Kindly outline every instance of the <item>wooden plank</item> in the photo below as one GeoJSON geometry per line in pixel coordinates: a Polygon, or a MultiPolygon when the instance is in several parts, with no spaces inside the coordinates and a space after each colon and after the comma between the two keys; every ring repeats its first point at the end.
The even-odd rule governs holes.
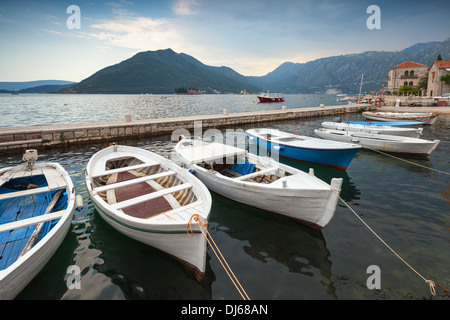
{"type": "Polygon", "coordinates": [[[149,194],[137,197],[111,205],[112,209],[121,209],[140,203],[154,199],[172,193],[192,187],[193,186],[189,183],[183,183],[185,184],[178,185],[173,187],[158,191],[153,192],[149,194]]]}
{"type": "Polygon", "coordinates": [[[94,173],[90,176],[93,178],[102,177],[100,176],[110,175],[114,173],[116,173],[128,171],[138,169],[149,167],[152,167],[160,164],[156,162],[153,163],[145,163],[137,165],[125,167],[109,170],[102,171],[97,173],[94,173]]]}
{"type": "Polygon", "coordinates": [[[129,186],[135,184],[148,181],[148,180],[152,180],[172,175],[176,174],[175,173],[174,171],[168,171],[164,172],[148,176],[140,177],[135,179],[123,181],[99,187],[93,189],[94,193],[97,192],[95,193],[103,192],[108,190],[120,188],[125,186],[129,186]]]}
{"type": "Polygon", "coordinates": [[[58,188],[52,189],[48,187],[39,187],[41,188],[37,188],[20,191],[3,194],[0,195],[0,200],[10,199],[12,198],[24,196],[41,193],[56,190],[60,189],[58,188]]]}
{"type": "Polygon", "coordinates": [[[41,223],[52,220],[61,218],[66,212],[67,211],[63,210],[61,211],[60,211],[44,215],[37,216],[26,219],[21,220],[8,223],[0,225],[0,233],[16,229],[22,227],[36,224],[41,223]]]}
{"type": "MultiPolygon", "coordinates": [[[[31,248],[36,240],[43,225],[43,223],[39,223],[35,228],[35,230],[22,251],[19,257],[20,257],[26,254],[31,248]]],[[[52,198],[52,199],[44,214],[45,215],[51,212],[51,211],[58,200],[62,192],[62,190],[60,190],[56,192],[52,198]]]]}

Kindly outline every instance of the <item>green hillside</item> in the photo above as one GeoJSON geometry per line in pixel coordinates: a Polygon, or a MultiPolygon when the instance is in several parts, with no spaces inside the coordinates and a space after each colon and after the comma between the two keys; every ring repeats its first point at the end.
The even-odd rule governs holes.
{"type": "Polygon", "coordinates": [[[207,66],[190,56],[176,53],[170,49],[163,50],[142,52],[118,64],[103,69],[77,84],[71,87],[65,92],[81,93],[174,93],[175,88],[184,87],[194,87],[207,92],[239,92],[244,89],[250,91],[259,89],[248,84],[246,78],[225,67],[213,67],[207,66]]]}

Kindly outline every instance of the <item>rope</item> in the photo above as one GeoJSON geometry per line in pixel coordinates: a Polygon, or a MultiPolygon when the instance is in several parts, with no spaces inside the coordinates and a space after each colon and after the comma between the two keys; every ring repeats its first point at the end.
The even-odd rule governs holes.
{"type": "MultiPolygon", "coordinates": [[[[433,280],[429,280],[424,277],[418,272],[410,265],[398,254],[375,232],[353,209],[340,197],[339,193],[338,192],[338,197],[366,227],[395,255],[404,263],[414,272],[420,277],[429,285],[431,294],[434,296],[436,295],[436,287],[439,287],[443,289],[443,294],[441,294],[437,293],[441,296],[448,296],[450,297],[448,289],[447,289],[441,285],[436,285],[433,280]]],[[[337,191],[337,190],[333,188],[332,190],[337,191]]]]}
{"type": "Polygon", "coordinates": [[[418,166],[441,173],[448,175],[450,175],[450,173],[445,172],[437,169],[432,168],[422,165],[418,164],[414,162],[403,159],[381,151],[365,146],[363,147],[371,150],[391,157],[408,163],[411,164],[418,166]]]}
{"type": "Polygon", "coordinates": [[[195,220],[198,224],[201,231],[216,256],[227,274],[241,296],[245,300],[250,300],[250,299],[240,283],[226,261],[212,237],[209,233],[206,227],[207,223],[202,222],[198,214],[193,214],[190,219],[187,226],[187,232],[189,237],[193,236],[192,224],[192,220],[195,220]]]}

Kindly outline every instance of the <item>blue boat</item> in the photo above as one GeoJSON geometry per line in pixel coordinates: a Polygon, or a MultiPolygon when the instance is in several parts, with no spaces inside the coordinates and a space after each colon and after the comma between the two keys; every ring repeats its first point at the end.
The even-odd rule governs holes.
{"type": "Polygon", "coordinates": [[[72,182],[66,170],[59,163],[33,163],[37,158],[37,150],[28,150],[23,157],[29,164],[0,169],[0,300],[13,299],[41,270],[58,248],[64,239],[70,227],[75,207],[75,190],[72,182]]]}
{"type": "Polygon", "coordinates": [[[260,148],[264,149],[281,156],[307,162],[320,164],[344,170],[347,168],[357,153],[362,147],[357,144],[339,142],[327,140],[306,136],[302,136],[273,129],[261,129],[250,129],[246,131],[250,144],[255,144],[260,148]]]}

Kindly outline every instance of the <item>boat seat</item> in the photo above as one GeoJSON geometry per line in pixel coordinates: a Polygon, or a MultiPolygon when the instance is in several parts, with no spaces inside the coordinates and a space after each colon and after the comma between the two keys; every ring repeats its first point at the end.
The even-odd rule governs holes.
{"type": "Polygon", "coordinates": [[[58,219],[67,214],[67,210],[63,210],[59,211],[43,215],[41,215],[20,220],[7,223],[0,225],[0,233],[11,230],[36,224],[53,220],[58,219]]]}
{"type": "Polygon", "coordinates": [[[93,173],[91,177],[93,178],[102,177],[100,176],[110,175],[116,173],[122,172],[139,169],[159,165],[159,163],[155,163],[157,162],[153,163],[145,163],[131,166],[114,169],[108,170],[104,170],[99,172],[93,173]]]}
{"type": "Polygon", "coordinates": [[[174,173],[176,172],[170,170],[163,172],[147,176],[140,177],[135,179],[119,182],[109,184],[99,187],[93,189],[94,194],[97,193],[107,191],[113,189],[119,188],[152,180],[172,175],[176,174],[174,173]]]}
{"type": "Polygon", "coordinates": [[[119,202],[116,203],[111,205],[112,208],[117,210],[125,208],[137,204],[155,199],[156,198],[164,196],[168,194],[174,193],[188,188],[192,188],[192,184],[188,183],[184,183],[184,184],[179,185],[162,190],[157,191],[152,193],[140,196],[127,200],[119,202]]]}
{"type": "Polygon", "coordinates": [[[24,196],[47,192],[60,189],[64,189],[64,187],[51,188],[47,186],[48,187],[42,187],[20,191],[7,193],[3,194],[0,194],[0,200],[10,199],[12,198],[24,196]]]}

